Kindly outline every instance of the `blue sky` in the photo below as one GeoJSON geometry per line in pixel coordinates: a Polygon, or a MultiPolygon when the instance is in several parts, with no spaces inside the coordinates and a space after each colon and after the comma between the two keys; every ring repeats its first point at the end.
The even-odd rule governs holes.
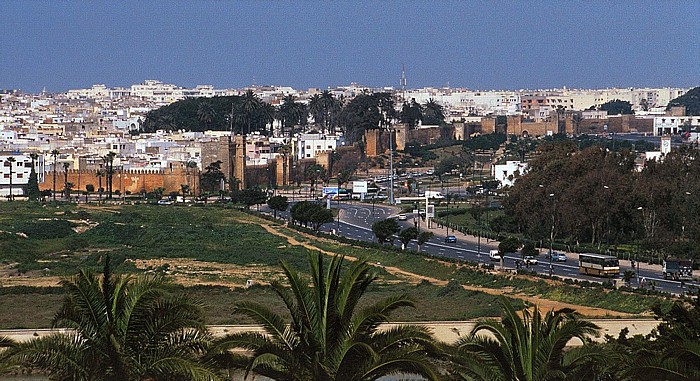
{"type": "Polygon", "coordinates": [[[0,0],[0,89],[63,91],[103,83],[110,87],[127,86],[150,78],[183,86],[210,84],[220,88],[260,85],[289,85],[299,89],[345,85],[353,82],[370,86],[399,86],[402,62],[406,67],[408,87],[445,86],[477,89],[644,87],[700,85],[700,0],[680,1],[381,1],[366,2],[267,1],[38,1],[0,0]]]}

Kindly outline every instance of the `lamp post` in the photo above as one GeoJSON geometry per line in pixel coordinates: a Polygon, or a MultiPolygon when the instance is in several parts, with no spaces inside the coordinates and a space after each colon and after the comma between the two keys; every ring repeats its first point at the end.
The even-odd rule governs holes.
{"type": "MultiPolygon", "coordinates": [[[[639,238],[638,237],[637,244],[637,249],[635,255],[635,263],[636,267],[632,269],[636,272],[636,277],[639,281],[639,265],[638,258],[639,246],[640,246],[639,242],[639,238]]],[[[639,210],[642,215],[643,229],[646,229],[645,221],[643,211],[643,207],[641,206],[636,209],[639,210]]]]}
{"type": "Polygon", "coordinates": [[[691,207],[690,197],[692,193],[687,191],[685,192],[686,196],[686,222],[684,228],[684,232],[688,241],[688,245],[689,249],[688,258],[692,258],[692,243],[690,235],[689,226],[688,226],[690,219],[690,205],[691,207]]]}
{"type": "Polygon", "coordinates": [[[550,243],[549,250],[549,276],[552,276],[553,268],[552,260],[553,258],[553,244],[555,224],[556,199],[554,193],[550,193],[549,195],[553,200],[553,204],[551,218],[550,243]]]}
{"type": "Polygon", "coordinates": [[[447,203],[446,216],[446,232],[449,236],[449,202],[447,203]]]}

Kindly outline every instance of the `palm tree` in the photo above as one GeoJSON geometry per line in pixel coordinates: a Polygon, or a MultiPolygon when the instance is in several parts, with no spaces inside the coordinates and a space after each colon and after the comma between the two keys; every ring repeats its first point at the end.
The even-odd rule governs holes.
{"type": "Polygon", "coordinates": [[[11,355],[12,352],[9,350],[15,347],[17,343],[9,337],[5,336],[0,336],[0,375],[6,372],[12,368],[11,355]]]}
{"type": "Polygon", "coordinates": [[[320,94],[314,94],[309,100],[308,106],[308,110],[314,120],[314,123],[322,128],[324,123],[324,109],[322,100],[320,94]]]}
{"type": "Polygon", "coordinates": [[[197,113],[199,121],[203,124],[205,130],[208,130],[210,125],[216,116],[216,112],[211,104],[207,102],[201,102],[198,107],[197,113]]]}
{"type": "Polygon", "coordinates": [[[53,201],[57,200],[56,199],[56,178],[57,162],[57,158],[59,154],[59,150],[55,149],[50,152],[50,155],[54,158],[53,173],[53,201]]]}
{"type": "Polygon", "coordinates": [[[410,129],[415,129],[418,124],[423,118],[423,113],[422,106],[413,99],[412,99],[411,103],[404,103],[401,110],[400,115],[400,122],[408,124],[410,129]]]}
{"type": "Polygon", "coordinates": [[[63,164],[64,174],[64,198],[69,198],[68,183],[68,169],[70,165],[68,162],[64,162],[63,164]]]}
{"type": "Polygon", "coordinates": [[[268,124],[269,128],[270,137],[274,135],[274,130],[273,132],[275,117],[277,113],[277,109],[271,104],[263,102],[259,109],[259,121],[262,125],[262,129],[263,131],[268,124]]]}
{"type": "Polygon", "coordinates": [[[255,123],[257,116],[259,110],[262,104],[262,102],[256,95],[252,90],[247,90],[241,100],[239,107],[239,116],[247,125],[247,133],[250,134],[251,130],[251,126],[255,123]]]}
{"type": "Polygon", "coordinates": [[[476,324],[469,336],[457,341],[458,356],[455,360],[459,369],[456,373],[464,379],[478,380],[530,381],[563,378],[567,372],[587,363],[597,353],[589,351],[564,362],[564,348],[570,340],[577,338],[586,343],[590,341],[589,335],[598,335],[600,329],[593,323],[578,319],[573,310],[565,309],[547,312],[543,317],[536,305],[533,310],[522,309],[522,319],[507,298],[499,297],[502,313],[501,321],[485,320],[476,324]],[[492,337],[479,335],[482,331],[489,333],[492,337]]]}
{"type": "Polygon", "coordinates": [[[20,344],[13,350],[12,358],[25,365],[51,373],[53,378],[63,380],[135,381],[140,380],[214,380],[216,376],[207,364],[199,361],[199,354],[203,352],[209,339],[200,305],[180,296],[173,296],[167,291],[168,285],[161,276],[137,278],[115,275],[111,270],[108,256],[101,277],[89,270],[82,270],[74,277],[60,282],[68,294],[63,305],[56,315],[53,322],[54,327],[65,327],[71,329],[66,333],[57,333],[20,344]]]}
{"type": "Polygon", "coordinates": [[[284,99],[279,111],[280,111],[280,117],[282,120],[283,136],[285,128],[289,128],[289,135],[291,136],[295,125],[303,124],[306,119],[307,111],[305,105],[296,101],[296,97],[292,95],[287,95],[284,99]]]}
{"type": "Polygon", "coordinates": [[[114,159],[116,155],[115,153],[110,151],[107,155],[105,155],[102,159],[105,165],[106,184],[108,193],[107,199],[112,199],[112,193],[113,185],[112,181],[114,172],[113,163],[114,159]]]}
{"type": "Polygon", "coordinates": [[[343,257],[334,257],[326,267],[321,253],[309,255],[312,285],[308,285],[308,279],[285,263],[281,264],[290,287],[274,282],[272,286],[292,316],[289,323],[265,306],[250,302],[240,302],[234,311],[244,314],[265,328],[265,334],[250,332],[233,334],[220,339],[213,347],[212,355],[222,363],[246,369],[246,376],[251,372],[276,380],[301,381],[345,381],[374,380],[388,374],[419,374],[430,380],[437,380],[436,370],[430,360],[436,348],[427,328],[416,326],[399,326],[386,330],[378,330],[379,324],[386,322],[390,313],[400,307],[414,305],[405,295],[388,298],[357,312],[358,304],[367,288],[377,278],[365,259],[343,266],[343,257]],[[245,349],[251,355],[235,356],[229,351],[234,348],[245,349]],[[344,274],[341,267],[346,267],[344,274]]]}
{"type": "Polygon", "coordinates": [[[340,110],[340,103],[328,90],[324,90],[320,96],[323,113],[323,127],[327,132],[331,132],[331,129],[337,125],[337,116],[340,110]]]}
{"type": "Polygon", "coordinates": [[[645,351],[641,354],[637,353],[635,358],[623,372],[623,375],[629,379],[637,380],[642,379],[649,379],[663,381],[671,381],[700,380],[700,344],[696,340],[688,339],[684,339],[676,342],[663,353],[661,355],[657,352],[645,351]]]}
{"type": "Polygon", "coordinates": [[[101,203],[103,190],[102,183],[102,179],[105,175],[104,171],[101,169],[100,169],[96,171],[96,176],[98,179],[98,198],[100,203],[101,203]]]}
{"type": "Polygon", "coordinates": [[[13,157],[8,157],[5,162],[5,166],[9,167],[9,192],[8,199],[11,200],[13,199],[13,192],[12,188],[13,184],[12,181],[13,169],[13,165],[16,161],[17,160],[13,157]]]}
{"type": "Polygon", "coordinates": [[[442,125],[444,122],[445,116],[443,107],[431,98],[424,106],[423,119],[425,124],[432,125],[442,125]]]}

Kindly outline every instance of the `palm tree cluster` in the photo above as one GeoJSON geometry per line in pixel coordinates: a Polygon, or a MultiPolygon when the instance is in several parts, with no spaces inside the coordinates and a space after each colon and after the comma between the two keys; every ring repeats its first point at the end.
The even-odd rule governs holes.
{"type": "Polygon", "coordinates": [[[445,114],[441,105],[431,99],[423,106],[414,101],[404,104],[400,111],[396,107],[393,94],[384,92],[361,94],[349,101],[335,95],[327,90],[312,96],[307,102],[298,100],[293,94],[285,96],[278,107],[264,101],[252,90],[247,90],[242,96],[185,99],[149,112],[143,124],[143,131],[152,132],[158,129],[199,131],[210,130],[227,130],[237,133],[249,133],[257,131],[270,136],[290,136],[299,130],[313,130],[330,133],[341,130],[353,142],[359,142],[366,129],[385,129],[390,121],[399,120],[414,128],[420,123],[440,125],[444,124],[445,114]]]}
{"type": "Polygon", "coordinates": [[[697,380],[700,376],[700,302],[679,301],[669,310],[655,312],[664,322],[650,336],[627,338],[624,330],[618,338],[608,337],[604,344],[592,343],[590,337],[599,335],[599,328],[568,309],[541,313],[537,308],[517,310],[506,297],[500,297],[501,320],[482,320],[464,337],[450,345],[437,342],[426,327],[415,325],[383,326],[396,309],[415,306],[407,295],[395,295],[371,304],[363,303],[363,297],[377,276],[367,260],[346,261],[338,255],[327,261],[320,252],[308,256],[310,271],[307,275],[282,262],[286,282],[273,282],[271,288],[286,308],[287,319],[266,306],[248,300],[235,305],[235,313],[248,317],[263,328],[262,332],[240,332],[213,339],[204,324],[201,304],[174,292],[172,285],[160,276],[135,277],[113,274],[108,256],[101,276],[85,269],[61,283],[67,293],[63,305],[55,316],[53,325],[67,330],[19,343],[0,336],[0,372],[31,370],[43,371],[51,380],[226,380],[241,371],[247,380],[260,376],[282,381],[374,381],[386,376],[417,377],[430,381],[487,380],[527,381],[544,380],[697,380]],[[582,345],[572,348],[566,347],[573,340],[582,345]]]}

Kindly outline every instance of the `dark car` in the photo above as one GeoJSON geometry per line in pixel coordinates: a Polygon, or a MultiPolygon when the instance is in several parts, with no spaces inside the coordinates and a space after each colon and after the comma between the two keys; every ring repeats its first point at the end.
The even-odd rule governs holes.
{"type": "Polygon", "coordinates": [[[456,237],[453,235],[449,235],[445,237],[445,243],[456,243],[457,241],[456,237]]]}

